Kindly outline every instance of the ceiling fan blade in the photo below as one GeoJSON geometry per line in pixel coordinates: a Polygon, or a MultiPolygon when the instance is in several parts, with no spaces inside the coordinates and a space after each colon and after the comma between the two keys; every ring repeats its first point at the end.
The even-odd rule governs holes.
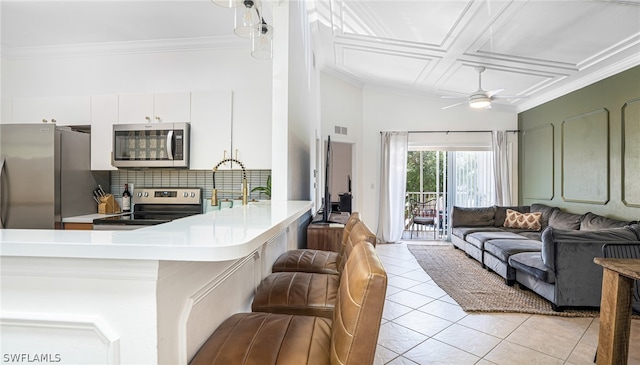
{"type": "Polygon", "coordinates": [[[444,110],[461,105],[467,104],[469,102],[465,100],[466,101],[464,101],[457,103],[453,104],[443,107],[442,106],[442,110],[444,110]]]}
{"type": "Polygon", "coordinates": [[[528,98],[531,96],[527,95],[495,95],[497,96],[493,96],[492,99],[517,99],[528,98]]]}
{"type": "Polygon", "coordinates": [[[467,99],[470,97],[466,96],[441,96],[442,99],[467,99]]]}
{"type": "Polygon", "coordinates": [[[491,97],[505,90],[504,88],[499,88],[501,89],[496,89],[489,91],[486,92],[487,96],[490,97],[491,97]]]}

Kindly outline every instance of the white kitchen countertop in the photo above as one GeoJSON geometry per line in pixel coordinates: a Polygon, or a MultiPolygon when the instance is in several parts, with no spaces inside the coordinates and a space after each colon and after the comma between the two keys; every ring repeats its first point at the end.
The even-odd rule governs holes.
{"type": "Polygon", "coordinates": [[[68,217],[62,219],[63,224],[64,223],[93,223],[94,218],[95,219],[99,219],[126,214],[124,213],[105,214],[101,214],[93,213],[95,214],[90,214],[78,216],[68,217]]]}
{"type": "Polygon", "coordinates": [[[83,231],[0,229],[0,256],[41,257],[58,257],[114,259],[193,261],[218,261],[235,260],[246,256],[265,242],[277,234],[312,208],[312,201],[267,201],[215,211],[180,219],[167,223],[131,231],[83,231]]]}

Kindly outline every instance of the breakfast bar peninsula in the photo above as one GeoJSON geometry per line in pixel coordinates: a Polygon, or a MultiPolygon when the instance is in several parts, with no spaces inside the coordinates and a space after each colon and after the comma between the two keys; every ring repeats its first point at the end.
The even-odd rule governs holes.
{"type": "Polygon", "coordinates": [[[236,312],[249,311],[255,288],[270,271],[272,263],[284,251],[304,245],[304,235],[311,216],[312,203],[307,201],[271,201],[253,203],[176,220],[172,222],[130,231],[0,230],[0,348],[3,363],[26,362],[72,364],[186,364],[218,325],[226,318],[236,312]]]}

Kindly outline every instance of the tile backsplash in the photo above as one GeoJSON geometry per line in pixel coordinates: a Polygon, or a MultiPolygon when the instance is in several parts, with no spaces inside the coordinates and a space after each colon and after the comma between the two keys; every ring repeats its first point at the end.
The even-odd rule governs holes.
{"type": "MultiPolygon", "coordinates": [[[[213,170],[178,170],[156,169],[134,170],[122,169],[110,172],[110,180],[111,192],[116,198],[120,198],[123,191],[125,183],[134,184],[134,189],[142,187],[148,188],[153,187],[199,187],[203,189],[203,199],[211,199],[213,184],[213,170]]],[[[216,175],[216,188],[222,190],[235,190],[240,191],[242,180],[242,170],[217,170],[216,175]]],[[[246,170],[249,191],[249,200],[268,199],[265,195],[258,192],[250,192],[255,187],[266,186],[267,177],[271,174],[271,170],[246,170]]],[[[218,199],[238,199],[242,194],[222,193],[218,192],[218,199]]]]}

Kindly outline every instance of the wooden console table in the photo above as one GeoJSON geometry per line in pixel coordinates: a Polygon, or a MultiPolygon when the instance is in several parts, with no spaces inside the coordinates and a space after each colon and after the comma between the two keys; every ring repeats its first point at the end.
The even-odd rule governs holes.
{"type": "Polygon", "coordinates": [[[599,333],[597,353],[597,365],[610,364],[622,365],[627,364],[628,358],[629,340],[632,309],[631,305],[634,280],[640,280],[640,259],[620,259],[595,257],[593,262],[604,267],[602,289],[602,295],[600,313],[599,333]]]}
{"type": "Polygon", "coordinates": [[[339,252],[341,245],[344,226],[349,217],[349,213],[341,213],[331,213],[329,220],[337,223],[311,222],[307,228],[307,248],[321,250],[339,252]]]}

